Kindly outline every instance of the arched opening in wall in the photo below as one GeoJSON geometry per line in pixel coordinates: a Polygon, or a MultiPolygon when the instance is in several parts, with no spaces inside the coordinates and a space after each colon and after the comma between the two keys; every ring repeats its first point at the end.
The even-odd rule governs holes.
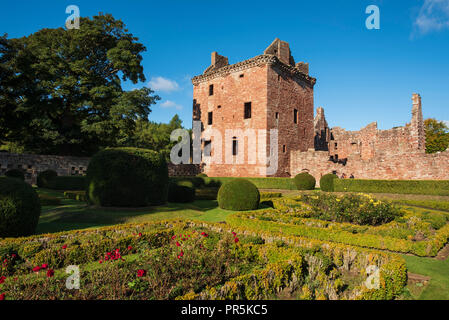
{"type": "Polygon", "coordinates": [[[237,137],[234,136],[232,139],[232,155],[235,156],[238,154],[238,142],[237,137]]]}

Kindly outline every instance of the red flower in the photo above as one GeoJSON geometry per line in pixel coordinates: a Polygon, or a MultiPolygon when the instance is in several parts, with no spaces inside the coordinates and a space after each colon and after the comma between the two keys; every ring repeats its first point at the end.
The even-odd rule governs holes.
{"type": "Polygon", "coordinates": [[[128,250],[130,251],[134,248],[132,246],[128,246],[128,250]]]}
{"type": "Polygon", "coordinates": [[[0,277],[0,284],[3,284],[6,278],[7,277],[4,276],[0,277]]]}
{"type": "Polygon", "coordinates": [[[234,240],[236,244],[237,243],[239,242],[239,238],[236,237],[234,240]]]}
{"type": "Polygon", "coordinates": [[[178,242],[176,242],[176,246],[178,246],[178,247],[182,245],[178,242]]]}
{"type": "Polygon", "coordinates": [[[146,275],[146,271],[142,269],[139,269],[137,272],[137,276],[140,277],[142,277],[146,275]]]}
{"type": "Polygon", "coordinates": [[[234,233],[233,231],[232,233],[235,238],[236,234],[235,231],[234,233]]]}
{"type": "Polygon", "coordinates": [[[141,231],[138,235],[140,238],[142,235],[141,231]]]}
{"type": "Polygon", "coordinates": [[[103,261],[101,260],[99,262],[101,265],[103,261]]]}
{"type": "Polygon", "coordinates": [[[171,239],[174,240],[176,237],[176,235],[173,235],[171,239]]]}
{"type": "Polygon", "coordinates": [[[41,269],[47,269],[48,268],[48,264],[42,264],[41,269]]]}
{"type": "Polygon", "coordinates": [[[62,249],[66,249],[67,247],[67,245],[65,243],[62,247],[62,249]]]}
{"type": "Polygon", "coordinates": [[[36,272],[40,271],[41,268],[38,266],[37,266],[32,269],[35,273],[36,272]]]}
{"type": "Polygon", "coordinates": [[[17,256],[17,255],[13,253],[11,256],[12,258],[16,258],[17,256]]]}
{"type": "Polygon", "coordinates": [[[47,272],[47,277],[49,277],[49,278],[54,276],[54,270],[53,269],[49,269],[47,272]]]}
{"type": "Polygon", "coordinates": [[[5,294],[3,293],[4,294],[0,294],[0,301],[5,300],[5,294]]]}

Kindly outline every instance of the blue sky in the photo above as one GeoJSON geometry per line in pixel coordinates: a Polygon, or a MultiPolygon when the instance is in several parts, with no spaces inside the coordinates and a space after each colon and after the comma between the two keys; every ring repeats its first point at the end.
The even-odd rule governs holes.
{"type": "Polygon", "coordinates": [[[128,89],[151,85],[163,99],[153,108],[150,120],[167,122],[176,113],[180,115],[187,127],[191,127],[192,101],[191,77],[202,73],[210,63],[210,52],[217,51],[234,63],[258,55],[277,37],[289,43],[295,60],[310,62],[310,75],[317,78],[315,89],[315,107],[323,106],[330,126],[340,126],[350,130],[356,130],[376,120],[381,130],[403,125],[411,119],[411,94],[416,92],[422,95],[424,118],[431,117],[449,121],[449,0],[401,0],[281,1],[219,1],[185,0],[181,1],[105,0],[90,1],[78,0],[32,1],[3,2],[0,14],[0,33],[8,33],[10,37],[24,36],[45,27],[50,28],[63,27],[67,16],[64,9],[69,5],[78,5],[82,16],[93,16],[100,12],[109,13],[125,22],[128,28],[147,48],[143,63],[147,82],[136,85],[125,84],[128,89]],[[380,8],[380,30],[369,30],[365,27],[366,7],[373,4],[380,8]]]}

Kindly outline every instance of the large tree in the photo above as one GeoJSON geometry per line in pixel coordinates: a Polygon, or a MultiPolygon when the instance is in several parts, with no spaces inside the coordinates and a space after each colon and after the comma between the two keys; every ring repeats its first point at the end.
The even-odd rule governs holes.
{"type": "Polygon", "coordinates": [[[138,121],[136,125],[136,129],[133,136],[131,136],[129,140],[124,143],[124,145],[149,149],[157,151],[165,155],[166,158],[169,159],[171,149],[177,142],[170,142],[170,135],[173,130],[182,128],[182,121],[177,114],[175,115],[168,124],[164,123],[149,122],[143,121],[138,121]]]}
{"type": "Polygon", "coordinates": [[[431,118],[424,120],[425,131],[426,135],[426,153],[432,153],[444,151],[449,147],[449,128],[444,122],[431,118]]]}
{"type": "Polygon", "coordinates": [[[90,155],[101,147],[120,145],[128,136],[133,134],[137,121],[147,121],[151,106],[160,98],[148,88],[126,91],[122,88],[122,81],[129,81],[135,84],[145,81],[141,55],[146,49],[125,27],[123,22],[115,19],[110,15],[100,15],[89,18],[80,18],[80,29],[43,29],[27,37],[15,39],[0,38],[0,118],[1,129],[0,139],[23,146],[29,152],[66,155],[90,155]]]}

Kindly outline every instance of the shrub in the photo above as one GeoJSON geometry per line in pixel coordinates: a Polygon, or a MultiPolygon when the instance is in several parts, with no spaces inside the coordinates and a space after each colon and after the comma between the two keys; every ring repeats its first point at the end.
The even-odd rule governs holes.
{"type": "Polygon", "coordinates": [[[12,170],[8,170],[5,174],[6,177],[19,179],[23,181],[25,180],[25,176],[23,170],[19,169],[10,169],[12,170]]]}
{"type": "Polygon", "coordinates": [[[69,199],[80,201],[87,202],[86,192],[84,191],[65,191],[63,196],[69,199]]]}
{"type": "Polygon", "coordinates": [[[40,200],[41,206],[50,206],[59,205],[61,204],[61,200],[60,198],[44,194],[40,194],[38,195],[40,200]]]}
{"type": "Polygon", "coordinates": [[[449,180],[370,180],[348,179],[340,179],[335,182],[335,191],[344,192],[356,192],[381,193],[415,194],[438,195],[445,196],[449,195],[449,180]]]}
{"type": "Polygon", "coordinates": [[[94,204],[104,206],[121,206],[134,207],[152,205],[159,205],[165,203],[167,199],[169,181],[167,164],[163,156],[155,151],[136,148],[111,148],[99,152],[93,156],[89,164],[87,172],[87,193],[89,201],[94,204]]]}
{"type": "Polygon", "coordinates": [[[57,172],[49,169],[39,173],[37,177],[37,186],[41,188],[48,188],[49,182],[58,176],[57,172]]]}
{"type": "Polygon", "coordinates": [[[248,210],[253,210],[258,208],[259,203],[260,199],[260,195],[259,191],[255,185],[249,181],[245,179],[238,178],[224,184],[220,188],[218,194],[218,201],[220,208],[224,209],[241,211],[248,210]]]}
{"type": "Polygon", "coordinates": [[[171,202],[178,203],[182,203],[193,202],[195,199],[195,189],[192,183],[188,181],[184,181],[182,182],[170,182],[169,186],[168,197],[168,201],[171,202]]]}
{"type": "MultiPolygon", "coordinates": [[[[257,188],[262,189],[269,189],[292,190],[297,190],[294,179],[290,178],[270,177],[251,177],[245,179],[253,183],[257,188]]],[[[230,181],[237,179],[233,177],[204,177],[197,176],[193,177],[174,177],[170,179],[179,180],[189,180],[193,182],[196,188],[205,187],[219,187],[223,184],[230,181]]]]}
{"type": "Polygon", "coordinates": [[[0,237],[15,237],[31,235],[35,232],[41,211],[41,206],[39,198],[37,194],[30,185],[18,179],[6,178],[0,178],[0,237]]]}
{"type": "Polygon", "coordinates": [[[57,190],[69,190],[76,191],[85,190],[86,186],[86,177],[82,176],[57,176],[52,179],[48,181],[47,187],[48,189],[57,190]]]}
{"type": "Polygon", "coordinates": [[[304,172],[299,174],[294,177],[294,181],[296,185],[298,190],[314,190],[315,188],[316,181],[314,177],[308,173],[304,172]]]}
{"type": "Polygon", "coordinates": [[[323,176],[322,176],[320,180],[320,187],[322,191],[331,192],[335,191],[334,190],[334,180],[339,178],[334,174],[327,174],[323,176]]]}
{"type": "Polygon", "coordinates": [[[196,176],[198,177],[208,177],[207,174],[203,173],[201,173],[196,176]]]}

